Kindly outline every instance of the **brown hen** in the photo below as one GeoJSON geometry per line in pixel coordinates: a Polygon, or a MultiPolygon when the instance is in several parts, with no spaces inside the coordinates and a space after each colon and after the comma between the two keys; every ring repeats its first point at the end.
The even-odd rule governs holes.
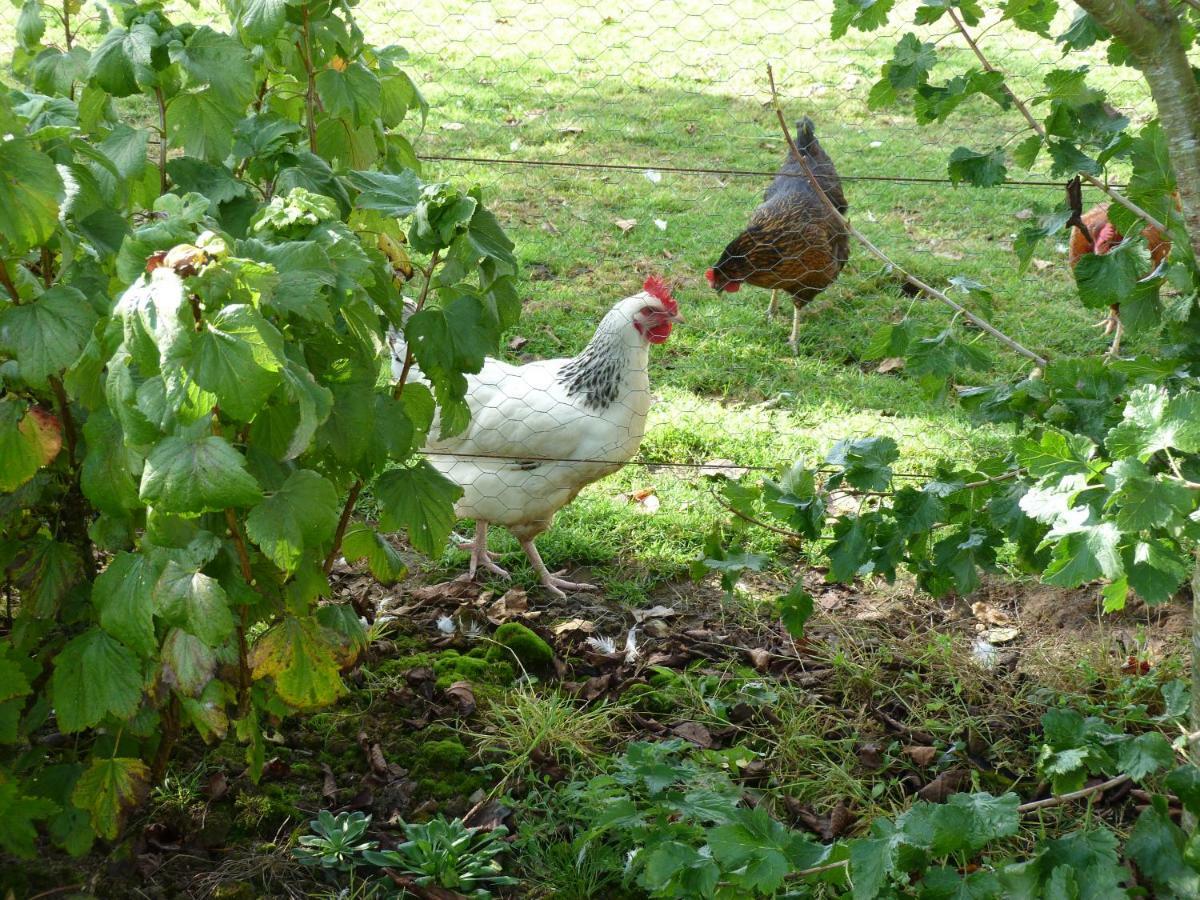
{"type": "MultiPolygon", "coordinates": [[[[849,235],[842,223],[833,215],[814,188],[801,165],[789,148],[788,157],[765,193],[763,203],[753,212],[748,227],[726,247],[717,263],[705,273],[714,290],[736,292],[743,283],[773,290],[768,318],[776,309],[776,291],[785,291],[793,297],[794,311],[789,347],[796,353],[800,311],[836,279],[849,257],[849,235]]],[[[806,117],[797,124],[796,145],[826,196],[843,216],[848,207],[834,164],[817,141],[812,121],[806,117]]]]}

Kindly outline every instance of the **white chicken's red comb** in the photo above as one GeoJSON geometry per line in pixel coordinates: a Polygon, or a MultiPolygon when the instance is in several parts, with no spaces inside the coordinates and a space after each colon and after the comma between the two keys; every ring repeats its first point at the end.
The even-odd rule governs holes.
{"type": "Polygon", "coordinates": [[[650,275],[643,284],[643,290],[663,303],[670,313],[677,312],[678,307],[676,302],[672,297],[670,289],[664,280],[660,277],[656,275],[650,275]]]}

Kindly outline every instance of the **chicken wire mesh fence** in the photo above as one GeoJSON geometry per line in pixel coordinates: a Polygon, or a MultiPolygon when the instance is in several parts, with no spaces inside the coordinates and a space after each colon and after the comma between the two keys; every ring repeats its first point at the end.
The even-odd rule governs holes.
{"type": "MultiPolygon", "coordinates": [[[[788,150],[767,91],[766,66],[774,65],[782,104],[793,124],[808,116],[830,163],[816,167],[830,195],[843,194],[850,219],[904,267],[939,287],[960,276],[993,289],[987,317],[1026,346],[1041,351],[1102,339],[1075,300],[1062,246],[1045,248],[1022,275],[1011,252],[1017,228],[1062,197],[1044,156],[1030,169],[1014,164],[1010,151],[1030,130],[1020,113],[977,98],[942,124],[920,125],[898,106],[872,108],[871,93],[901,36],[911,31],[937,46],[939,71],[948,77],[984,63],[1004,72],[1015,96],[1035,106],[1044,95],[1046,74],[1066,66],[1055,43],[1017,30],[994,11],[966,36],[946,22],[913,27],[914,2],[901,3],[884,26],[831,38],[832,0],[739,0],[694,4],[681,0],[627,0],[611,3],[511,0],[365,1],[354,12],[370,40],[407,49],[407,66],[429,103],[428,120],[403,125],[426,178],[479,183],[515,245],[521,265],[522,321],[503,341],[504,365],[482,375],[474,387],[472,440],[425,448],[429,458],[456,482],[479,481],[478,502],[498,524],[532,493],[547,493],[549,514],[570,500],[583,482],[633,461],[570,512],[579,535],[614,530],[644,550],[669,542],[669,531],[699,535],[719,512],[703,476],[718,471],[778,471],[797,458],[819,458],[837,439],[871,434],[894,437],[910,474],[926,474],[943,461],[967,461],[1003,446],[999,430],[973,426],[951,406],[932,404],[920,379],[903,377],[899,359],[867,359],[873,333],[904,315],[931,322],[948,322],[947,310],[903,291],[896,277],[837,228],[812,197],[774,209],[760,223],[772,236],[730,254],[770,188],[783,195],[811,189],[803,172],[774,180],[788,150]],[[808,305],[793,334],[797,355],[787,352],[788,324],[767,317],[768,290],[720,291],[795,261],[822,276],[798,291],[795,277],[770,283],[808,305]],[[951,185],[946,158],[959,145],[1007,151],[1008,185],[988,191],[951,185]],[[654,272],[668,279],[685,321],[660,346],[644,347],[656,323],[643,317],[646,299],[622,306],[654,272]],[[552,370],[536,361],[573,358],[605,337],[604,316],[619,308],[627,331],[643,314],[636,359],[618,352],[552,370]],[[624,394],[607,404],[588,400],[606,376],[627,378],[624,394]],[[1030,317],[1024,299],[1051,298],[1050,313],[1030,317]],[[655,527],[647,514],[666,505],[677,513],[655,527]]],[[[1141,122],[1153,113],[1145,85],[1133,69],[1108,64],[1100,46],[1072,55],[1117,112],[1141,122]]],[[[216,3],[174,11],[193,22],[223,18],[216,3]]],[[[991,372],[1019,372],[1028,362],[995,351],[991,372]]],[[[1069,29],[1075,10],[1064,4],[1050,33],[1069,29]]]]}

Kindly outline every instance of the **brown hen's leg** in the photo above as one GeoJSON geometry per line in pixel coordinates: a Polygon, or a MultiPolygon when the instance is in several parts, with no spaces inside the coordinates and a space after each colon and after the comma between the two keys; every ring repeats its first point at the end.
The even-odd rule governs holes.
{"type": "Polygon", "coordinates": [[[521,540],[521,546],[538,575],[542,583],[550,593],[560,598],[565,598],[565,591],[594,591],[599,589],[595,585],[571,582],[558,577],[558,573],[550,573],[544,563],[532,539],[521,540]]]}
{"type": "Polygon", "coordinates": [[[778,290],[772,290],[770,301],[767,311],[766,316],[767,321],[769,322],[778,314],[778,290]]]}
{"type": "Polygon", "coordinates": [[[794,305],[793,320],[791,334],[788,341],[793,356],[798,356],[798,338],[801,316],[801,307],[798,305],[794,305]]]}
{"type": "Polygon", "coordinates": [[[468,577],[473,581],[480,566],[506,580],[512,578],[508,572],[495,563],[496,555],[487,549],[487,542],[488,522],[477,521],[476,525],[475,540],[468,542],[463,542],[458,545],[459,549],[472,551],[468,572],[468,577]]]}

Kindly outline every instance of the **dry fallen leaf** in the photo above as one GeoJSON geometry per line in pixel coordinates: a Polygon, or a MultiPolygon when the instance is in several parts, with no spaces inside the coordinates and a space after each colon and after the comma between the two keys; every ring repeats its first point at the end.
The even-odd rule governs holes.
{"type": "Polygon", "coordinates": [[[1054,264],[1049,261],[1035,258],[1033,261],[1033,265],[1037,270],[1041,271],[1050,267],[1054,264]]]}
{"type": "Polygon", "coordinates": [[[494,621],[499,620],[501,621],[528,613],[528,595],[522,588],[512,588],[490,605],[488,609],[488,617],[494,621]]]}
{"type": "Polygon", "coordinates": [[[528,343],[528,338],[518,335],[512,338],[508,343],[508,348],[513,351],[519,351],[525,347],[528,343]]]}
{"type": "Polygon", "coordinates": [[[903,747],[901,751],[904,755],[911,759],[914,764],[922,768],[926,768],[932,764],[936,758],[937,754],[936,748],[928,746],[907,745],[903,747]]]}
{"type": "Polygon", "coordinates": [[[630,231],[637,225],[637,219],[617,219],[614,223],[622,232],[627,234],[630,231]]]}
{"type": "Polygon", "coordinates": [[[714,745],[713,739],[708,729],[703,724],[692,722],[685,722],[672,728],[672,733],[695,744],[702,749],[712,749],[714,745]]]}
{"type": "Polygon", "coordinates": [[[558,133],[566,135],[582,134],[584,130],[581,126],[575,125],[566,125],[568,126],[563,126],[558,129],[558,133]]]}
{"type": "Polygon", "coordinates": [[[989,629],[983,633],[983,637],[989,642],[993,644],[1002,644],[1010,642],[1016,639],[1020,633],[1018,628],[1009,626],[1011,627],[998,627],[989,629]]]}
{"type": "Polygon", "coordinates": [[[939,775],[932,781],[918,791],[919,798],[932,803],[942,803],[950,796],[958,791],[960,787],[968,778],[968,773],[963,769],[956,768],[947,771],[939,775]]]}
{"type": "Polygon", "coordinates": [[[770,656],[767,650],[760,648],[752,648],[747,651],[751,662],[755,669],[760,672],[766,672],[769,665],[770,656]]]}
{"type": "Polygon", "coordinates": [[[880,362],[876,369],[877,373],[884,374],[904,368],[906,364],[905,358],[901,357],[887,357],[880,362]]]}
{"type": "Polygon", "coordinates": [[[988,625],[1006,626],[1012,624],[1011,617],[1005,612],[982,601],[977,601],[971,605],[972,612],[976,619],[988,625]]]}
{"type": "Polygon", "coordinates": [[[1033,218],[1034,214],[1033,209],[1025,208],[1013,214],[1015,218],[1021,221],[1025,221],[1033,218]]]}
{"type": "Polygon", "coordinates": [[[450,685],[445,692],[447,696],[456,702],[458,714],[462,717],[468,717],[475,712],[477,705],[472,686],[469,681],[459,681],[450,685]]]}
{"type": "Polygon", "coordinates": [[[580,618],[573,618],[553,626],[550,630],[556,636],[560,636],[564,634],[578,632],[584,634],[590,634],[594,632],[596,627],[594,622],[580,618]]]}
{"type": "Polygon", "coordinates": [[[452,131],[456,131],[461,130],[465,127],[463,123],[451,121],[449,122],[445,122],[441,124],[442,129],[452,131]]]}
{"type": "Polygon", "coordinates": [[[631,613],[636,623],[642,623],[649,619],[660,618],[668,618],[678,615],[674,608],[661,605],[656,606],[642,610],[633,610],[631,613]]]}

